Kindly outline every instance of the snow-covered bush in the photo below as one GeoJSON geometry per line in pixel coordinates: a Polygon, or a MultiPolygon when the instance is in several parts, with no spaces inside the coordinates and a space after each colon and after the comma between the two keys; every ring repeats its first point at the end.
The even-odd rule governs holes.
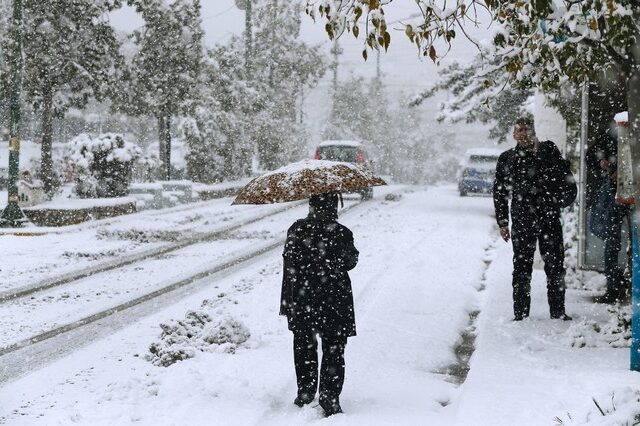
{"type": "Polygon", "coordinates": [[[575,411],[566,413],[564,416],[559,416],[554,419],[557,425],[599,425],[603,426],[607,425],[635,425],[640,424],[640,390],[627,387],[593,397],[589,401],[585,401],[583,405],[575,411]]]}
{"type": "Polygon", "coordinates": [[[582,287],[580,272],[578,269],[577,261],[578,231],[578,216],[577,205],[575,203],[563,212],[563,234],[565,257],[565,263],[566,272],[565,281],[568,288],[578,288],[582,287]]]}
{"type": "Polygon", "coordinates": [[[172,320],[167,323],[160,324],[162,331],[159,340],[151,344],[146,359],[155,365],[167,367],[179,361],[194,357],[197,351],[206,352],[215,352],[234,353],[238,346],[246,342],[251,335],[249,330],[239,321],[227,315],[214,318],[204,311],[188,311],[183,320],[172,320]]]}
{"type": "MultiPolygon", "coordinates": [[[[151,153],[139,157],[133,166],[132,175],[133,181],[138,182],[154,182],[156,177],[160,174],[159,170],[162,164],[157,154],[151,153]]],[[[176,175],[172,173],[172,177],[176,175]]]]}
{"type": "Polygon", "coordinates": [[[73,152],[70,159],[76,171],[76,182],[75,191],[81,198],[104,197],[117,197],[126,195],[131,178],[131,172],[133,164],[141,154],[140,148],[135,144],[125,141],[121,134],[106,133],[93,138],[86,134],[82,134],[73,139],[71,143],[73,152]]]}
{"type": "Polygon", "coordinates": [[[626,348],[631,347],[631,306],[627,305],[606,307],[609,315],[607,322],[598,321],[590,318],[586,318],[576,322],[567,330],[567,334],[571,337],[571,346],[578,347],[603,347],[626,348]]]}

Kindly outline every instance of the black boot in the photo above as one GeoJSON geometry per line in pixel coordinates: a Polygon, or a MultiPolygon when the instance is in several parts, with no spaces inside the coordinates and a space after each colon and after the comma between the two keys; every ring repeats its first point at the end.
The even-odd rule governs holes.
{"type": "Polygon", "coordinates": [[[601,296],[599,296],[593,299],[595,303],[604,304],[614,304],[618,302],[618,298],[617,297],[613,292],[607,291],[601,296]]]}
{"type": "Polygon", "coordinates": [[[513,283],[513,299],[514,321],[520,321],[529,316],[530,310],[530,278],[518,276],[514,276],[513,283]]]}
{"type": "Polygon", "coordinates": [[[314,396],[309,393],[299,393],[297,397],[295,399],[293,403],[299,407],[303,407],[305,405],[309,404],[314,401],[314,396]]]}
{"type": "Polygon", "coordinates": [[[552,278],[547,277],[547,294],[550,311],[550,315],[551,319],[561,319],[565,321],[573,320],[570,316],[566,315],[565,308],[565,290],[564,273],[558,277],[552,278]]]}
{"type": "Polygon", "coordinates": [[[551,314],[551,319],[561,319],[565,321],[571,321],[572,319],[572,317],[571,317],[565,313],[553,313],[555,314],[551,314]]]}
{"type": "Polygon", "coordinates": [[[321,396],[319,400],[320,405],[324,411],[325,417],[328,417],[343,412],[340,406],[338,398],[329,397],[321,396]]]}

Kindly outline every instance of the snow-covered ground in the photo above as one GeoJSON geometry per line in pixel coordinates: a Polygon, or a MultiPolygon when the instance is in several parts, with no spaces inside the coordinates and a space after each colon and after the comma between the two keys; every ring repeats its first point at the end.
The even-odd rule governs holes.
{"type": "MultiPolygon", "coordinates": [[[[454,185],[431,188],[391,186],[377,189],[373,200],[344,212],[339,220],[353,231],[361,262],[352,272],[358,333],[346,348],[346,379],[341,401],[345,413],[324,420],[317,402],[301,409],[291,404],[296,393],[291,338],[284,318],[278,316],[281,273],[281,249],[272,250],[228,273],[202,278],[189,294],[101,338],[87,343],[33,371],[0,384],[0,424],[21,425],[289,425],[310,424],[381,425],[515,425],[594,424],[632,424],[640,411],[640,375],[627,370],[629,350],[615,325],[618,311],[588,301],[602,281],[591,273],[578,277],[567,292],[567,310],[575,319],[571,322],[549,320],[542,269],[534,270],[531,318],[519,323],[511,322],[511,246],[498,239],[489,197],[458,197],[454,185]],[[466,381],[445,372],[463,369],[454,350],[470,329],[477,337],[466,381]]],[[[174,209],[171,214],[145,212],[36,237],[0,236],[2,290],[14,288],[116,256],[123,256],[167,242],[162,238],[174,238],[259,215],[274,206],[230,206],[230,198],[174,209]],[[159,238],[120,238],[138,234],[159,238]]],[[[72,304],[78,317],[112,306],[124,293],[149,291],[157,284],[193,272],[250,247],[281,239],[289,224],[307,211],[301,206],[243,228],[223,239],[189,247],[131,268],[114,271],[78,283],[0,305],[0,320],[6,335],[0,347],[74,318],[58,314],[72,304]]]]}

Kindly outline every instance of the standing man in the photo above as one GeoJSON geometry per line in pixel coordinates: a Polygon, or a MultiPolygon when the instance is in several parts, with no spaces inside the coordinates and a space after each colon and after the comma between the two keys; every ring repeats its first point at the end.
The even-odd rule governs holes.
{"type": "Polygon", "coordinates": [[[530,310],[530,285],[534,254],[538,242],[547,279],[547,293],[551,319],[572,320],[565,312],[565,286],[564,249],[562,228],[560,219],[561,201],[561,182],[565,177],[568,166],[557,147],[552,141],[539,141],[535,135],[533,117],[525,116],[516,119],[513,136],[517,143],[515,147],[501,153],[497,163],[493,194],[495,214],[503,241],[513,240],[513,296],[514,320],[519,321],[529,316],[530,310]],[[509,229],[509,201],[510,197],[512,225],[509,229]]]}
{"type": "Polygon", "coordinates": [[[604,183],[605,187],[601,189],[606,191],[607,212],[605,216],[604,251],[604,259],[606,283],[606,291],[604,295],[595,299],[596,303],[603,303],[612,304],[623,301],[627,299],[629,291],[628,287],[630,283],[625,277],[624,268],[621,269],[618,264],[619,253],[622,247],[621,242],[621,230],[624,219],[630,214],[630,206],[618,204],[615,198],[617,186],[617,159],[610,163],[605,163],[606,160],[602,160],[600,164],[602,168],[606,169],[608,173],[608,178],[604,183]]]}
{"type": "Polygon", "coordinates": [[[345,369],[344,354],[347,338],[356,335],[352,290],[348,271],[356,267],[359,251],[355,248],[352,231],[337,222],[338,194],[328,193],[312,196],[309,201],[309,213],[306,218],[298,220],[289,228],[283,254],[284,262],[280,315],[287,315],[289,329],[293,332],[294,359],[298,391],[294,403],[301,407],[312,402],[319,387],[319,403],[327,417],[342,412],[339,400],[343,385],[345,369]],[[318,369],[317,336],[322,340],[322,360],[320,368],[320,379],[318,384],[318,369]]]}

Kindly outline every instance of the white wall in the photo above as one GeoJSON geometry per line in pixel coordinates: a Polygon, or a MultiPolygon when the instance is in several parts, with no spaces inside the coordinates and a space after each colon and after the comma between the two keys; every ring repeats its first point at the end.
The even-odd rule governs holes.
{"type": "Polygon", "coordinates": [[[566,122],[557,111],[547,106],[545,96],[540,92],[536,92],[534,103],[534,112],[535,126],[537,135],[540,140],[553,140],[564,155],[566,151],[566,122]]]}

